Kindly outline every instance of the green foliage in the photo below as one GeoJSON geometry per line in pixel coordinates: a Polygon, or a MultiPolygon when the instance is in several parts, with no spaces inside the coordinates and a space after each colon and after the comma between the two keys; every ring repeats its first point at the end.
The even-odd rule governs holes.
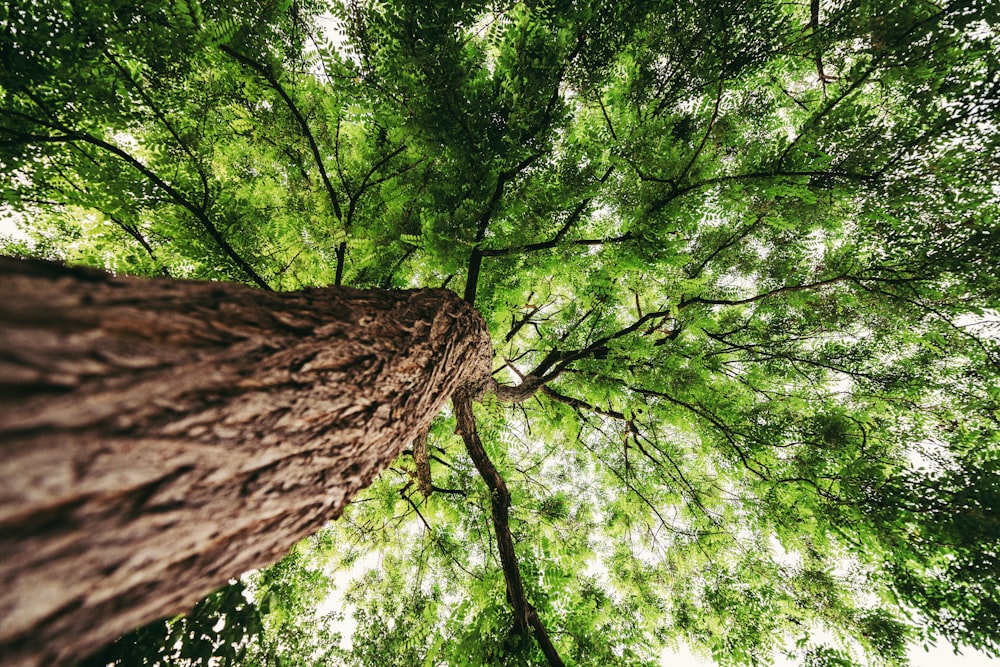
{"type": "Polygon", "coordinates": [[[326,667],[341,655],[341,636],[330,627],[343,619],[337,612],[322,613],[320,607],[330,589],[330,584],[315,556],[324,552],[323,540],[317,536],[297,545],[287,556],[263,572],[251,573],[212,594],[202,601],[187,615],[152,623],[124,636],[82,662],[81,667],[157,665],[164,667],[183,666],[236,665],[252,667],[326,667]]]}
{"type": "Polygon", "coordinates": [[[142,665],[197,665],[206,667],[219,661],[225,664],[243,664],[247,654],[247,641],[257,635],[261,628],[260,610],[245,597],[245,586],[238,581],[200,601],[188,615],[153,623],[124,636],[82,662],[80,667],[105,667],[109,665],[133,666],[142,665]]]}
{"type": "MultiPolygon", "coordinates": [[[[128,273],[242,281],[282,291],[331,284],[394,288],[448,286],[473,299],[492,332],[501,383],[541,376],[545,388],[513,406],[488,397],[476,414],[480,437],[513,496],[510,523],[526,593],[565,662],[573,665],[657,664],[663,651],[684,643],[721,664],[766,664],[782,652],[807,665],[904,664],[907,643],[943,637],[999,655],[1000,376],[996,167],[1000,33],[995,6],[984,0],[919,3],[883,0],[807,3],[724,1],[714,2],[273,2],[209,1],[73,4],[39,1],[0,9],[0,188],[29,239],[5,243],[8,253],[48,255],[128,273]]],[[[419,494],[413,456],[407,451],[326,531],[297,547],[286,561],[247,579],[253,604],[233,587],[208,599],[190,617],[152,626],[115,648],[131,662],[216,659],[235,664],[528,665],[544,661],[538,643],[517,633],[496,551],[489,495],[444,413],[432,425],[429,444],[433,494],[419,494]],[[342,641],[321,611],[333,580],[354,629],[342,641]]]]}

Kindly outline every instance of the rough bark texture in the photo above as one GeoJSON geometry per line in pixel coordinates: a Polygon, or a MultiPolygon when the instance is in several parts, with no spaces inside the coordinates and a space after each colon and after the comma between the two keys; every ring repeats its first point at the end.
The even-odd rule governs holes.
{"type": "Polygon", "coordinates": [[[0,665],[66,665],[132,628],[160,616],[181,612],[228,579],[277,559],[295,542],[339,515],[352,494],[363,488],[423,429],[457,387],[489,377],[491,345],[482,319],[454,294],[441,290],[367,292],[338,287],[278,295],[232,284],[126,278],[0,258],[0,665]]]}

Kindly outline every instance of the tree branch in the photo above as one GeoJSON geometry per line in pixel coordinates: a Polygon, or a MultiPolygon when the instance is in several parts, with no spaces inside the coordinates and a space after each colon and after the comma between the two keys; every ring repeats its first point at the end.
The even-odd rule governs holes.
{"type": "Polygon", "coordinates": [[[535,609],[527,599],[518,565],[509,523],[510,495],[505,482],[486,452],[479,438],[472,408],[472,397],[467,390],[462,389],[453,394],[453,405],[459,432],[478,472],[491,492],[491,513],[500,558],[507,589],[507,595],[514,612],[515,621],[518,629],[522,634],[532,633],[551,667],[564,667],[563,663],[535,609]]]}
{"type": "Polygon", "coordinates": [[[208,179],[201,162],[171,123],[143,88],[140,82],[134,80],[127,68],[106,48],[104,54],[120,73],[133,87],[153,114],[173,138],[184,153],[188,155],[198,174],[202,189],[202,200],[201,209],[207,210],[210,197],[210,188],[208,179]]]}
{"type": "Polygon", "coordinates": [[[721,253],[743,239],[761,223],[765,217],[763,213],[758,215],[754,222],[741,229],[736,231],[733,235],[711,252],[692,270],[687,273],[692,278],[697,278],[711,261],[721,253]]]}
{"type": "Polygon", "coordinates": [[[736,181],[748,181],[773,178],[795,178],[799,177],[812,178],[826,177],[848,181],[873,182],[877,180],[877,176],[870,174],[864,174],[847,171],[837,170],[822,171],[818,170],[787,170],[774,169],[740,174],[732,174],[710,178],[678,188],[674,180],[647,176],[642,179],[654,182],[668,183],[674,186],[667,196],[652,203],[649,209],[649,213],[655,213],[661,210],[672,201],[690,192],[722,183],[736,181]]]}
{"type": "MultiPolygon", "coordinates": [[[[663,463],[651,455],[642,445],[640,438],[645,440],[662,456],[669,462],[678,475],[665,472],[671,480],[685,487],[690,495],[692,501],[710,521],[717,524],[719,520],[718,514],[712,512],[701,502],[700,495],[693,483],[688,480],[681,469],[669,454],[665,452],[654,442],[640,433],[634,420],[628,419],[625,414],[612,409],[604,409],[593,406],[578,398],[565,395],[543,385],[539,391],[552,400],[570,406],[579,413],[584,411],[590,412],[623,422],[632,436],[637,449],[659,468],[663,468],[663,463]]],[[[608,466],[615,475],[620,476],[609,464],[608,466]]],[[[669,525],[660,517],[661,522],[665,527],[669,525]]],[[[623,479],[624,483],[629,484],[623,479]]]]}
{"type": "Polygon", "coordinates": [[[413,442],[413,449],[412,453],[416,469],[416,476],[418,488],[424,497],[428,497],[433,490],[432,480],[428,454],[428,431],[425,430],[417,435],[413,442]]]}
{"type": "Polygon", "coordinates": [[[504,385],[496,384],[492,388],[501,402],[519,403],[533,396],[541,387],[560,376],[570,364],[581,359],[598,355],[607,351],[607,343],[635,332],[645,324],[651,321],[670,317],[670,310],[664,310],[647,313],[637,319],[633,324],[598,339],[586,347],[571,351],[562,351],[557,348],[551,350],[534,370],[524,376],[521,383],[517,385],[504,385]]]}
{"type": "Polygon", "coordinates": [[[111,221],[124,231],[141,245],[148,255],[159,267],[160,273],[165,277],[172,278],[171,274],[166,266],[157,256],[154,250],[148,241],[139,231],[137,226],[128,224],[111,214],[102,213],[111,221]]]}
{"type": "Polygon", "coordinates": [[[766,470],[766,466],[755,460],[744,451],[737,441],[733,430],[718,417],[702,406],[681,400],[665,392],[635,387],[630,387],[631,390],[645,396],[661,398],[689,411],[712,424],[721,435],[727,440],[745,468],[764,481],[769,479],[768,474],[751,465],[751,461],[759,465],[766,470]]]}
{"type": "MultiPolygon", "coordinates": [[[[167,267],[157,256],[151,245],[144,236],[140,233],[137,225],[127,223],[116,216],[100,209],[103,215],[134,239],[142,246],[148,255],[160,268],[160,272],[163,276],[168,278],[172,277],[167,267]]],[[[53,166],[56,172],[69,187],[82,195],[86,195],[87,191],[72,179],[57,162],[53,162],[53,166]]],[[[61,194],[64,198],[68,198],[68,194],[61,187],[54,184],[49,187],[61,194]]],[[[67,202],[47,201],[43,205],[63,207],[67,206],[67,202]]],[[[96,163],[90,154],[71,143],[80,153],[90,161],[96,163]]]]}
{"type": "Polygon", "coordinates": [[[743,305],[770,298],[779,294],[810,290],[844,281],[851,276],[843,274],[833,278],[806,284],[785,286],[763,293],[742,299],[729,300],[725,299],[712,299],[701,297],[693,297],[689,299],[682,299],[678,306],[679,310],[691,304],[698,303],[713,305],[743,305]]]}
{"type": "Polygon", "coordinates": [[[253,283],[267,291],[272,291],[271,287],[229,243],[210,219],[205,210],[192,202],[176,188],[168,183],[151,169],[131,154],[117,146],[84,131],[73,131],[56,121],[42,121],[31,119],[35,122],[60,132],[60,134],[47,136],[15,132],[7,128],[0,127],[0,132],[5,132],[10,139],[0,141],[0,145],[12,145],[36,143],[66,143],[81,142],[91,145],[115,156],[135,169],[170,198],[176,204],[189,211],[222,250],[253,283]]]}
{"type": "Polygon", "coordinates": [[[267,65],[242,54],[227,46],[224,45],[220,47],[222,51],[256,72],[275,90],[285,103],[300,127],[313,155],[314,160],[338,220],[342,218],[342,213],[337,195],[330,181],[317,143],[308,123],[296,104],[267,65]]]}
{"type": "MultiPolygon", "coordinates": [[[[566,221],[553,238],[548,241],[525,245],[525,246],[500,249],[483,249],[481,252],[484,257],[503,256],[523,252],[537,251],[556,247],[572,227],[581,217],[593,200],[593,197],[588,197],[579,203],[569,215],[566,221]]],[[[598,182],[602,184],[607,181],[615,167],[609,167],[598,182]]],[[[575,240],[573,244],[587,245],[594,244],[595,242],[587,240],[575,240]]],[[[623,239],[600,240],[595,243],[601,243],[617,240],[625,240],[623,239]]]]}
{"type": "MultiPolygon", "coordinates": [[[[330,180],[317,142],[305,118],[295,102],[278,80],[275,74],[267,65],[242,54],[226,45],[222,45],[219,49],[259,74],[283,100],[299,126],[308,144],[328,197],[338,221],[344,221],[338,196],[330,180]]],[[[337,249],[337,257],[336,284],[340,285],[343,273],[343,264],[346,245],[342,243],[337,249]]]]}
{"type": "Polygon", "coordinates": [[[718,84],[718,88],[711,117],[698,146],[676,180],[683,181],[701,154],[718,119],[722,99],[725,91],[724,86],[724,78],[720,77],[718,84]]]}
{"type": "Polygon", "coordinates": [[[524,170],[544,154],[541,152],[535,152],[510,169],[498,174],[495,188],[485,210],[478,221],[475,239],[475,246],[470,256],[469,266],[464,293],[464,298],[467,303],[474,306],[482,260],[484,256],[483,250],[479,248],[479,244],[483,241],[490,222],[500,203],[506,183],[524,170]]]}

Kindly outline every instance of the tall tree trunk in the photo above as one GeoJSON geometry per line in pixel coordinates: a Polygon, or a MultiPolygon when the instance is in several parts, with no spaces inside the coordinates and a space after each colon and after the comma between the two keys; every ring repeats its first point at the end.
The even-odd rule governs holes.
{"type": "Polygon", "coordinates": [[[68,664],[145,621],[184,610],[232,577],[279,558],[292,544],[339,515],[351,496],[366,485],[423,429],[457,387],[489,379],[492,348],[483,320],[454,294],[443,290],[363,291],[336,287],[284,294],[268,293],[234,284],[125,278],[40,263],[0,259],[0,624],[0,665],[68,664]]]}

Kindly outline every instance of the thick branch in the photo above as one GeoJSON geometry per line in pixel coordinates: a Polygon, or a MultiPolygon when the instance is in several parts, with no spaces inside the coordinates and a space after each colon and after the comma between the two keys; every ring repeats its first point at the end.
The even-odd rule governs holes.
{"type": "Polygon", "coordinates": [[[479,438],[472,408],[472,396],[466,390],[460,390],[452,397],[458,428],[470,456],[479,473],[491,492],[491,507],[492,519],[509,600],[512,606],[518,630],[522,633],[532,632],[550,666],[563,667],[563,663],[536,611],[527,599],[519,569],[509,524],[510,495],[504,480],[488,456],[479,438]]]}
{"type": "Polygon", "coordinates": [[[553,380],[575,361],[596,355],[607,351],[607,343],[631,334],[637,331],[649,322],[670,317],[670,310],[647,313],[638,318],[634,323],[617,331],[599,338],[586,347],[572,351],[565,351],[553,350],[529,376],[542,378],[543,383],[553,380]]]}
{"type": "Polygon", "coordinates": [[[577,398],[565,395],[554,390],[547,386],[543,386],[540,391],[546,396],[553,400],[570,406],[577,410],[589,411],[601,415],[628,423],[629,421],[623,413],[610,409],[601,409],[582,400],[577,398]]]}
{"type": "MultiPolygon", "coordinates": [[[[574,362],[606,352],[608,343],[636,332],[647,323],[672,316],[669,310],[646,313],[638,318],[633,324],[597,339],[585,347],[570,351],[562,351],[557,348],[550,351],[534,370],[527,374],[518,386],[498,385],[494,388],[499,401],[506,402],[521,402],[531,397],[542,387],[558,377],[574,362]]],[[[731,300],[696,297],[682,300],[678,305],[679,309],[697,303],[712,305],[746,305],[785,293],[811,290],[838,283],[851,278],[845,274],[829,279],[806,284],[785,286],[747,298],[731,300]]]]}
{"type": "Polygon", "coordinates": [[[534,370],[524,376],[521,383],[517,385],[503,385],[495,383],[492,389],[501,402],[519,403],[531,397],[543,386],[559,377],[573,362],[590,357],[596,357],[607,353],[609,342],[636,332],[648,323],[670,317],[670,311],[656,311],[642,315],[633,324],[597,339],[585,347],[576,350],[566,351],[555,348],[548,353],[534,370]]]}

